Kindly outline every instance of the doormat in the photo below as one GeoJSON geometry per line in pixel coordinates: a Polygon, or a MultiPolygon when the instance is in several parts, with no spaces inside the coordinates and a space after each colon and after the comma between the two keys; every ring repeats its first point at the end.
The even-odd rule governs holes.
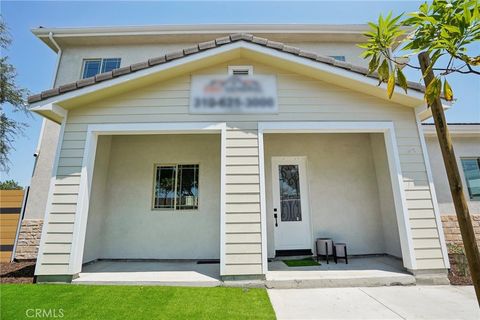
{"type": "Polygon", "coordinates": [[[282,260],[287,266],[292,267],[314,266],[320,265],[319,263],[312,258],[311,257],[307,257],[309,258],[306,258],[298,260],[282,260]]]}

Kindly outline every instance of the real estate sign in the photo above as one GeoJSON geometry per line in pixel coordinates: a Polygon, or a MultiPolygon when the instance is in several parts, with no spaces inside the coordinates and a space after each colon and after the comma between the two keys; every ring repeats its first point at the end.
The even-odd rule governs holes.
{"type": "Polygon", "coordinates": [[[202,75],[200,76],[192,76],[191,88],[190,105],[189,111],[193,114],[223,114],[228,113],[233,114],[256,113],[278,113],[276,80],[275,76],[265,75],[240,76],[238,75],[225,76],[213,75],[202,75]]]}

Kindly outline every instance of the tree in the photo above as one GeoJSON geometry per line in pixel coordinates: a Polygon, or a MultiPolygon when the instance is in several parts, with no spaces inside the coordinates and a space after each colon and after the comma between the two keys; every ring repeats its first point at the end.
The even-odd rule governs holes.
{"type": "Polygon", "coordinates": [[[4,111],[5,104],[10,105],[14,112],[20,111],[25,113],[29,112],[27,107],[26,98],[28,91],[18,86],[15,81],[16,71],[15,67],[8,62],[8,57],[3,55],[11,43],[11,38],[6,25],[2,17],[0,15],[0,47],[2,51],[2,55],[0,58],[0,170],[8,172],[9,166],[8,154],[14,149],[13,144],[16,136],[22,133],[26,124],[9,118],[4,111]]]}
{"type": "Polygon", "coordinates": [[[474,43],[478,44],[480,37],[480,17],[478,0],[435,0],[430,4],[424,3],[419,7],[419,11],[393,17],[391,13],[384,18],[381,14],[377,23],[369,23],[371,30],[365,34],[368,40],[359,46],[365,50],[363,54],[364,58],[370,58],[369,67],[369,73],[378,72],[379,85],[383,82],[387,82],[387,94],[390,99],[394,92],[396,83],[407,92],[407,81],[402,71],[404,67],[421,70],[423,79],[426,87],[425,94],[425,100],[431,109],[442,154],[459,225],[469,266],[479,305],[480,305],[480,258],[479,249],[476,244],[474,231],[461,180],[441,100],[453,101],[453,91],[447,80],[447,76],[454,73],[480,75],[476,67],[480,65],[480,56],[473,56],[468,53],[474,43]],[[418,54],[419,66],[407,62],[407,57],[418,54]],[[395,56],[393,52],[397,47],[407,55],[395,56]],[[445,66],[439,67],[441,57],[448,58],[445,66]]]}
{"type": "Polygon", "coordinates": [[[22,190],[23,188],[23,187],[19,185],[17,181],[13,180],[5,180],[7,181],[0,182],[0,190],[22,190]]]}

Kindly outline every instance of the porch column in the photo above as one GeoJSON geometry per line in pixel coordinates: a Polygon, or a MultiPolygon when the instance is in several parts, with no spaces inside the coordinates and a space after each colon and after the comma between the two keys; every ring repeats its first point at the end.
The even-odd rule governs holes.
{"type": "Polygon", "coordinates": [[[221,275],[229,277],[236,276],[257,276],[262,275],[262,256],[260,202],[260,190],[258,140],[257,123],[228,123],[225,142],[226,152],[225,202],[225,227],[224,240],[225,256],[221,275]]]}

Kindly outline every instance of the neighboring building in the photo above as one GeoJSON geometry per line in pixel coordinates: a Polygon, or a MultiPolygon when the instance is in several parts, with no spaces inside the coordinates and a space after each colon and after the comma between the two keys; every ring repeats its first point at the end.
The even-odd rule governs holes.
{"type": "MultiPolygon", "coordinates": [[[[473,219],[474,228],[477,238],[477,243],[480,247],[480,123],[450,123],[449,128],[460,173],[470,213],[473,219]]],[[[461,235],[455,212],[442,156],[436,135],[435,128],[432,124],[424,124],[424,129],[429,157],[438,204],[447,243],[462,245],[461,235]]]]}
{"type": "MultiPolygon", "coordinates": [[[[403,259],[403,265],[415,275],[434,273],[444,277],[449,266],[433,184],[421,122],[431,116],[424,104],[422,86],[410,82],[408,94],[398,88],[391,101],[387,98],[384,86],[377,87],[377,79],[366,76],[366,66],[356,45],[361,40],[365,26],[336,26],[220,25],[195,27],[188,26],[60,29],[35,29],[34,33],[60,55],[55,88],[30,97],[31,109],[49,119],[44,127],[37,166],[32,179],[31,193],[22,230],[26,238],[39,239],[27,228],[29,221],[38,224],[45,218],[36,271],[39,281],[69,280],[81,271],[83,263],[98,259],[220,259],[220,274],[226,278],[263,277],[268,271],[267,259],[290,250],[314,251],[314,239],[325,236],[345,241],[351,254],[386,254],[403,259]],[[53,171],[48,170],[54,157],[53,171]]],[[[20,244],[16,255],[23,254],[20,244]]]]}

